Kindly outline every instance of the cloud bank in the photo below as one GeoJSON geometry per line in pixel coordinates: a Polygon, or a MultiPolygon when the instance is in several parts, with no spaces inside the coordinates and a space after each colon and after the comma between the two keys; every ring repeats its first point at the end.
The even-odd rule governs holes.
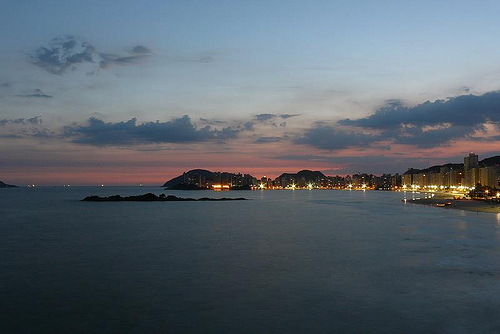
{"type": "Polygon", "coordinates": [[[78,143],[89,144],[97,146],[116,145],[150,144],[153,143],[187,143],[211,141],[223,141],[229,139],[236,138],[238,134],[241,130],[228,127],[223,128],[220,130],[207,126],[200,128],[193,124],[189,116],[188,115],[165,122],[148,122],[137,124],[137,119],[134,118],[124,122],[108,123],[93,117],[89,119],[86,125],[76,126],[67,126],[65,129],[65,136],[72,138],[73,142],[78,143]]]}
{"type": "Polygon", "coordinates": [[[405,124],[409,124],[422,127],[428,125],[433,125],[449,123],[453,126],[479,126],[487,122],[500,122],[500,91],[493,91],[480,96],[470,95],[465,95],[451,98],[447,100],[437,100],[433,102],[428,101],[413,107],[406,107],[398,103],[389,104],[381,108],[368,117],[355,120],[346,119],[339,122],[340,125],[345,125],[356,126],[375,129],[393,129],[405,124]]]}
{"type": "Polygon", "coordinates": [[[355,146],[364,146],[369,145],[379,139],[379,137],[374,135],[361,133],[362,132],[350,132],[334,129],[333,127],[325,125],[319,125],[307,130],[299,137],[293,140],[294,143],[299,144],[304,144],[327,150],[337,150],[355,146]]]}
{"type": "MultiPolygon", "coordinates": [[[[371,147],[375,144],[382,142],[409,145],[425,148],[449,145],[452,140],[467,139],[474,140],[477,133],[484,133],[486,129],[485,124],[491,124],[500,130],[500,90],[480,95],[465,95],[451,98],[447,100],[428,101],[413,107],[404,106],[399,100],[389,100],[386,105],[367,117],[358,119],[344,119],[333,125],[318,124],[307,130],[295,139],[295,143],[308,145],[322,149],[333,150],[344,149],[350,147],[371,147]]],[[[497,137],[487,136],[480,139],[495,141],[497,137]]]]}

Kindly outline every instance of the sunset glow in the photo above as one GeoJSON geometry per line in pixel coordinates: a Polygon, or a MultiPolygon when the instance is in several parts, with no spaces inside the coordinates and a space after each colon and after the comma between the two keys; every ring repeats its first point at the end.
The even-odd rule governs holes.
{"type": "Polygon", "coordinates": [[[500,154],[500,81],[498,60],[500,55],[498,19],[500,4],[491,2],[479,6],[466,1],[414,3],[362,1],[353,4],[318,1],[306,6],[299,1],[287,2],[286,9],[278,2],[257,1],[237,6],[225,1],[215,4],[202,2],[154,1],[136,17],[137,4],[111,1],[75,10],[70,5],[47,7],[43,4],[8,1],[0,17],[7,33],[2,39],[0,59],[0,158],[2,178],[12,183],[53,185],[72,184],[158,185],[186,170],[195,168],[276,176],[282,173],[306,169],[320,170],[329,175],[356,173],[401,173],[410,167],[420,168],[447,162],[458,162],[471,150],[483,157],[500,154]],[[123,15],[110,20],[104,13],[120,6],[123,15]]]}

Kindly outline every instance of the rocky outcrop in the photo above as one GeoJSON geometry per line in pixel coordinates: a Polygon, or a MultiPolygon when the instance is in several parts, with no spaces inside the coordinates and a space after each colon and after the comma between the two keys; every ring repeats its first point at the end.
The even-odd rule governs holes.
{"type": "Polygon", "coordinates": [[[100,202],[109,202],[132,201],[150,202],[161,201],[226,201],[243,200],[247,200],[244,198],[209,198],[205,197],[197,199],[189,198],[182,198],[175,196],[171,195],[165,196],[167,195],[162,194],[158,196],[152,193],[149,193],[141,195],[124,197],[117,195],[107,197],[91,196],[86,197],[81,201],[100,202]]]}

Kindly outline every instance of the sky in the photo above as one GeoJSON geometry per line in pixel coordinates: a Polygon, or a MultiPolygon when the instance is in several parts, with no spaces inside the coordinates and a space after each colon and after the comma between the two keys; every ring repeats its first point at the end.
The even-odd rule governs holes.
{"type": "Polygon", "coordinates": [[[17,184],[58,185],[67,184],[158,185],[192,168],[272,176],[304,169],[320,170],[329,176],[357,173],[402,173],[410,167],[419,168],[450,162],[460,162],[472,150],[482,158],[500,154],[500,36],[500,1],[358,1],[238,0],[128,1],[3,1],[0,16],[0,137],[0,181],[17,184]]]}

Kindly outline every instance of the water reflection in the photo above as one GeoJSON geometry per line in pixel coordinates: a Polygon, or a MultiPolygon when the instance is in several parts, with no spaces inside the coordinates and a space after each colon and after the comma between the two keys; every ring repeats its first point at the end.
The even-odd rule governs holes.
{"type": "MultiPolygon", "coordinates": [[[[0,323],[0,332],[51,332],[55,328],[66,327],[68,332],[91,332],[96,328],[106,327],[111,332],[122,332],[141,323],[136,332],[160,332],[167,327],[172,332],[254,332],[304,332],[314,319],[314,332],[380,332],[429,333],[445,327],[451,333],[480,332],[489,323],[491,329],[500,328],[500,320],[495,311],[500,309],[500,300],[496,299],[500,235],[500,215],[450,210],[437,210],[424,206],[403,206],[400,193],[385,192],[281,190],[219,193],[172,191],[167,193],[181,197],[245,197],[253,200],[240,202],[99,203],[79,202],[84,196],[136,195],[148,192],[161,193],[162,188],[119,188],[109,187],[79,188],[73,186],[62,191],[40,187],[0,193],[2,216],[0,227],[2,234],[2,254],[8,255],[7,269],[2,272],[2,301],[13,309],[0,323]],[[107,317],[104,312],[116,299],[120,304],[113,317],[107,317]],[[85,328],[72,328],[71,323],[84,324],[85,328]],[[68,246],[67,251],[61,252],[61,246],[68,246]]],[[[405,199],[422,194],[406,192],[405,199]]]]}

